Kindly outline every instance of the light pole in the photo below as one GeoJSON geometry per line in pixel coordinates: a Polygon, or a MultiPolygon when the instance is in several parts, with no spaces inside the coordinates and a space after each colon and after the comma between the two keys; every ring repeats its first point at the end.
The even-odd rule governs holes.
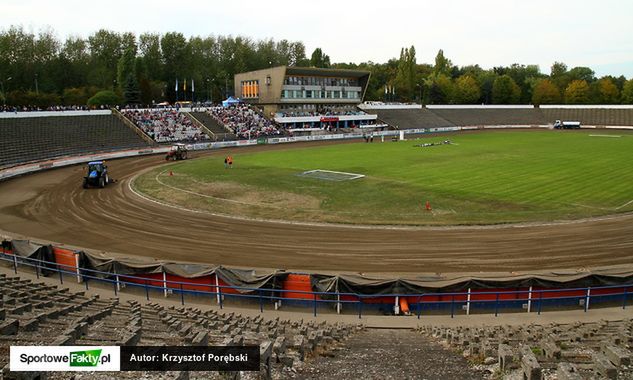
{"type": "Polygon", "coordinates": [[[422,96],[423,90],[423,84],[416,84],[416,88],[417,86],[420,90],[420,105],[423,105],[423,100],[422,96]]]}
{"type": "Polygon", "coordinates": [[[7,82],[11,80],[13,78],[11,77],[7,77],[4,81],[0,81],[0,89],[2,90],[3,100],[3,106],[6,106],[6,99],[7,97],[4,88],[4,82],[7,82]]]}

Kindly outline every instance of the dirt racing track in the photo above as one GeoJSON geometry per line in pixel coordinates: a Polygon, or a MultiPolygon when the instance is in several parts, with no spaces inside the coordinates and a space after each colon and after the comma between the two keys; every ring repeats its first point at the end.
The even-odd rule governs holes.
{"type": "MultiPolygon", "coordinates": [[[[535,225],[435,228],[357,228],[348,226],[293,224],[261,221],[243,220],[174,208],[141,198],[130,189],[129,182],[137,173],[165,163],[161,155],[109,161],[110,174],[119,181],[103,189],[82,190],[81,183],[84,166],[75,166],[33,174],[0,183],[0,230],[13,234],[124,256],[145,256],[163,260],[197,262],[230,266],[290,269],[301,271],[407,273],[527,271],[549,269],[575,269],[630,263],[633,258],[633,214],[628,214],[589,220],[535,225]]],[[[244,149],[279,149],[284,147],[262,146],[244,149]]],[[[223,154],[222,150],[202,154],[223,154]]]]}

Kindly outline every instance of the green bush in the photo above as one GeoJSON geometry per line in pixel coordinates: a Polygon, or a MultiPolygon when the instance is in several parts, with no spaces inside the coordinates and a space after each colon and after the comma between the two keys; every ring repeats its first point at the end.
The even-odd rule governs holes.
{"type": "Polygon", "coordinates": [[[89,107],[96,107],[104,105],[108,106],[112,106],[120,104],[122,100],[117,94],[112,91],[108,90],[100,91],[90,98],[87,103],[89,107]]]}

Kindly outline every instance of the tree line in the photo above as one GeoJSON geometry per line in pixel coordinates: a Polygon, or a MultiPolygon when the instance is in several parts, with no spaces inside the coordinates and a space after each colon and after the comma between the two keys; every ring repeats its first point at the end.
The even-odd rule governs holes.
{"type": "Polygon", "coordinates": [[[61,42],[49,28],[36,33],[27,31],[18,25],[0,31],[0,99],[4,104],[46,107],[51,105],[148,104],[177,100],[218,101],[233,93],[233,76],[237,73],[281,65],[325,67],[366,70],[372,72],[365,99],[442,104],[633,104],[633,79],[627,81],[625,77],[605,76],[598,78],[589,67],[568,67],[562,62],[553,63],[549,74],[541,73],[539,66],[516,64],[485,69],[478,65],[456,66],[439,50],[433,64],[417,63],[415,46],[401,48],[400,56],[383,63],[331,63],[328,55],[317,47],[308,59],[304,44],[300,41],[255,40],[240,36],[194,36],[187,38],[179,32],[132,34],[101,29],[85,38],[72,36],[61,42]]]}

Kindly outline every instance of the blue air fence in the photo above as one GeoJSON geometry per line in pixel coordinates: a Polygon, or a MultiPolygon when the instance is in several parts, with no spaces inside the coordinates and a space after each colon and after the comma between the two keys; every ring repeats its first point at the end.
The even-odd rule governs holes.
{"type": "Polygon", "coordinates": [[[308,291],[258,288],[152,279],[141,277],[80,268],[78,273],[76,267],[63,265],[52,262],[16,256],[2,252],[0,256],[0,260],[10,263],[17,275],[19,266],[33,267],[38,278],[44,272],[49,272],[59,278],[60,284],[64,283],[65,275],[77,278],[89,290],[90,282],[95,281],[112,286],[114,295],[118,296],[121,287],[137,288],[144,292],[146,299],[150,301],[150,295],[155,296],[154,292],[160,292],[166,296],[170,293],[179,296],[181,304],[185,305],[186,295],[206,298],[217,303],[221,310],[225,305],[225,299],[235,298],[249,300],[254,304],[259,306],[260,312],[264,312],[265,306],[277,301],[296,301],[308,308],[316,317],[320,306],[333,306],[337,308],[350,304],[361,319],[363,310],[376,305],[365,300],[380,298],[390,298],[397,299],[401,297],[416,301],[409,303],[411,312],[420,319],[424,309],[449,311],[451,319],[465,307],[466,315],[474,311],[493,311],[496,317],[501,309],[522,308],[527,304],[527,312],[535,311],[540,314],[544,306],[579,305],[587,312],[591,304],[602,303],[619,304],[624,310],[629,300],[633,297],[633,283],[628,283],[609,286],[535,290],[495,291],[457,292],[410,294],[394,294],[364,295],[355,293],[333,292],[312,292],[308,291]],[[294,299],[283,296],[288,293],[305,295],[310,299],[294,299]],[[189,286],[208,288],[208,290],[197,290],[185,289],[189,286]],[[583,295],[557,295],[555,294],[577,292],[583,295]],[[472,297],[489,297],[493,299],[469,299],[472,297]],[[607,291],[609,294],[591,294],[598,291],[607,291]],[[228,288],[239,293],[227,293],[228,288]],[[151,285],[158,281],[162,286],[151,285]],[[514,298],[507,299],[508,295],[514,298]]]}

